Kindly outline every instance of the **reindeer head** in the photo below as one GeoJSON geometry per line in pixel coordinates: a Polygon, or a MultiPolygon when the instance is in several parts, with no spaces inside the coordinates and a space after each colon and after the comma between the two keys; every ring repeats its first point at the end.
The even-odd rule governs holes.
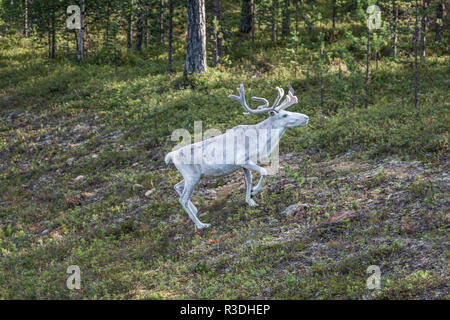
{"type": "Polygon", "coordinates": [[[246,110],[245,115],[265,113],[267,112],[271,118],[273,128],[287,128],[299,126],[306,126],[309,120],[309,117],[303,114],[286,111],[284,109],[294,104],[298,103],[298,100],[294,93],[293,89],[289,86],[289,91],[284,101],[279,105],[280,101],[284,94],[284,89],[277,87],[278,96],[273,105],[269,107],[269,102],[265,98],[257,97],[252,97],[252,101],[260,101],[265,103],[252,110],[247,104],[245,98],[245,91],[242,83],[238,89],[240,96],[233,95],[229,95],[229,97],[240,102],[243,108],[246,110]]]}

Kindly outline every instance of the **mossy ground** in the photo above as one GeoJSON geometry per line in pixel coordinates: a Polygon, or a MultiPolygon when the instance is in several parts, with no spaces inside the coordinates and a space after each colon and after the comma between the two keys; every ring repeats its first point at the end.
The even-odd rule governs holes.
{"type": "MultiPolygon", "coordinates": [[[[40,50],[33,53],[30,42],[15,43],[14,48],[2,39],[0,74],[0,298],[63,299],[116,299],[230,298],[299,299],[448,298],[449,219],[448,206],[448,56],[430,57],[420,68],[420,106],[416,109],[412,105],[411,64],[382,60],[371,81],[371,104],[367,110],[354,103],[349,94],[340,96],[327,89],[326,112],[318,105],[318,82],[288,68],[274,48],[267,48],[257,58],[260,64],[269,59],[263,72],[256,73],[246,67],[226,65],[186,81],[180,72],[166,75],[164,54],[147,51],[140,55],[124,54],[129,60],[117,67],[89,62],[81,65],[67,58],[48,62],[40,50]],[[273,98],[275,86],[293,85],[301,102],[290,109],[310,115],[310,126],[290,130],[283,139],[280,150],[282,169],[267,180],[262,192],[254,199],[260,206],[250,209],[244,202],[244,180],[241,172],[226,178],[203,180],[192,198],[199,208],[201,220],[212,224],[212,228],[198,232],[179,204],[173,186],[181,177],[172,166],[166,167],[163,158],[175,143],[169,138],[175,128],[185,128],[193,132],[194,121],[202,120],[204,128],[226,129],[239,124],[261,121],[262,117],[245,117],[237,103],[227,97],[243,81],[249,94],[273,98]],[[381,291],[370,291],[366,286],[368,265],[379,265],[382,273],[381,291]],[[68,290],[66,268],[71,265],[81,266],[81,290],[68,290]],[[287,207],[296,203],[305,204],[289,214],[282,213],[287,207]]],[[[182,53],[180,49],[176,55],[175,68],[182,70],[182,53]]]]}

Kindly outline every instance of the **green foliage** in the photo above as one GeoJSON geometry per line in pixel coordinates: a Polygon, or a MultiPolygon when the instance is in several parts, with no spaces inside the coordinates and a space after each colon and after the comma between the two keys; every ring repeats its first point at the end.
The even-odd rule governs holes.
{"type": "MultiPolygon", "coordinates": [[[[0,46],[0,266],[0,298],[47,299],[217,299],[221,298],[338,299],[386,298],[391,299],[442,297],[447,285],[441,273],[450,255],[443,245],[446,235],[446,190],[442,180],[448,149],[448,56],[440,43],[427,52],[427,59],[418,67],[421,79],[419,108],[413,108],[409,35],[402,35],[399,58],[390,60],[385,30],[373,32],[372,48],[379,52],[378,70],[371,59],[371,103],[366,110],[362,105],[365,2],[339,0],[337,30],[329,25],[330,8],[327,1],[304,2],[303,10],[316,26],[312,34],[300,16],[299,32],[291,32],[291,38],[270,42],[270,14],[262,15],[262,30],[256,34],[256,68],[250,66],[248,39],[236,34],[240,3],[224,1],[224,18],[220,25],[224,38],[222,64],[204,74],[185,77],[182,73],[184,60],[183,7],[177,7],[173,74],[166,73],[166,47],[152,40],[149,48],[137,52],[124,48],[124,2],[111,1],[112,16],[97,2],[89,14],[99,36],[82,65],[73,59],[73,45],[54,60],[47,59],[45,25],[38,25],[31,39],[21,39],[11,28],[21,29],[20,23],[8,25],[10,36],[4,34],[5,22],[18,21],[3,0],[0,46]],[[288,130],[281,143],[284,170],[269,178],[261,194],[255,200],[261,206],[254,208],[244,206],[241,183],[233,184],[229,193],[221,193],[231,182],[225,178],[204,182],[219,192],[212,200],[195,193],[193,198],[203,219],[213,224],[213,229],[195,233],[172,188],[181,178],[175,169],[165,166],[163,157],[176,142],[169,139],[173,130],[181,127],[193,132],[194,121],[203,120],[203,129],[216,128],[223,131],[239,124],[260,122],[263,117],[245,117],[236,102],[226,97],[243,81],[249,97],[255,95],[274,99],[274,86],[294,86],[300,103],[289,110],[309,114],[309,126],[288,130]],[[381,292],[370,292],[366,286],[366,267],[372,264],[382,264],[383,279],[381,292]],[[68,265],[80,265],[82,272],[82,292],[65,288],[68,265]],[[413,162],[400,161],[418,159],[428,166],[418,177],[413,162]],[[303,204],[292,216],[282,216],[288,205],[303,204]],[[103,32],[108,19],[111,23],[107,38],[103,32]],[[388,166],[394,157],[393,171],[377,166],[388,166]]],[[[148,13],[157,32],[159,9],[148,13]]],[[[270,12],[271,1],[262,1],[266,13],[270,12]]]]}

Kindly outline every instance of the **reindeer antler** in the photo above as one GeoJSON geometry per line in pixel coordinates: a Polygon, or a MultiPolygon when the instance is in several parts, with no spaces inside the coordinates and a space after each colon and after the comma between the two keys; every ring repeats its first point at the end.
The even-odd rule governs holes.
{"type": "Polygon", "coordinates": [[[229,95],[229,97],[240,102],[243,107],[247,112],[243,113],[246,115],[254,114],[258,114],[273,111],[278,111],[277,107],[279,102],[284,94],[284,90],[278,87],[276,88],[278,92],[278,96],[271,108],[268,108],[269,103],[267,99],[259,97],[252,97],[251,99],[254,101],[261,101],[265,103],[259,106],[255,109],[251,109],[247,104],[245,98],[245,91],[244,86],[242,83],[239,88],[237,88],[240,94],[239,96],[233,95],[229,95]]]}
{"type": "Polygon", "coordinates": [[[298,103],[298,98],[295,96],[294,95],[295,92],[291,86],[289,84],[289,91],[287,95],[285,100],[277,107],[275,111],[283,110],[292,105],[298,103]]]}

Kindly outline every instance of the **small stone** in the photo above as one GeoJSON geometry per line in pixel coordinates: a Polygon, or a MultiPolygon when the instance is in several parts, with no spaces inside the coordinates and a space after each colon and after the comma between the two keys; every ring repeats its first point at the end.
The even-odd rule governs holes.
{"type": "Polygon", "coordinates": [[[46,235],[50,232],[48,231],[50,230],[46,229],[42,231],[41,234],[42,235],[46,235]]]}
{"type": "Polygon", "coordinates": [[[153,190],[149,190],[145,192],[145,196],[147,197],[150,197],[152,194],[154,190],[152,189],[153,190]]]}
{"type": "Polygon", "coordinates": [[[84,192],[80,194],[82,195],[81,196],[85,198],[90,198],[96,195],[94,194],[96,193],[88,192],[84,192]]]}
{"type": "Polygon", "coordinates": [[[72,158],[67,159],[66,162],[67,164],[71,165],[75,160],[76,159],[72,157],[72,158]]]}
{"type": "Polygon", "coordinates": [[[85,177],[86,176],[80,175],[78,176],[74,179],[74,180],[78,182],[79,181],[83,180],[85,177]]]}
{"type": "Polygon", "coordinates": [[[306,204],[299,203],[291,205],[281,212],[281,215],[288,217],[294,216],[296,212],[297,212],[302,209],[307,208],[308,208],[308,205],[306,204]]]}

